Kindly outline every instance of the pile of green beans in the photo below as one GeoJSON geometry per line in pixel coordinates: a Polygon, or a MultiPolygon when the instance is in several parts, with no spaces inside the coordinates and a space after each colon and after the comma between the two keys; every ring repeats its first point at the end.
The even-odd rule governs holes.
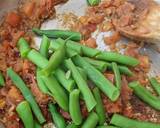
{"type": "MultiPolygon", "coordinates": [[[[81,54],[87,57],[95,58],[95,59],[107,61],[112,62],[116,62],[120,64],[126,65],[134,67],[138,65],[140,63],[139,60],[136,59],[132,57],[113,52],[107,52],[105,51],[103,52],[99,50],[88,47],[76,42],[68,40],[66,43],[66,47],[75,51],[79,54],[81,55],[81,54]]],[[[61,42],[59,45],[59,46],[58,45],[54,46],[55,43],[56,45],[56,41],[52,41],[50,45],[50,49],[57,49],[57,47],[59,47],[63,44],[61,42]]],[[[62,39],[58,39],[58,42],[64,41],[62,39]]]]}
{"type": "Polygon", "coordinates": [[[94,67],[86,61],[82,57],[77,55],[78,56],[73,57],[74,62],[79,66],[85,69],[86,72],[89,78],[90,79],[94,82],[97,87],[103,92],[105,92],[103,93],[111,99],[109,100],[116,101],[120,94],[119,90],[107,79],[106,80],[105,76],[94,67]]]}
{"type": "MultiPolygon", "coordinates": [[[[138,60],[132,57],[113,52],[102,51],[88,47],[74,41],[79,41],[82,39],[82,35],[79,33],[66,30],[40,30],[36,28],[33,28],[33,32],[34,32],[38,35],[43,36],[39,50],[37,50],[30,48],[27,42],[24,38],[20,38],[17,45],[20,51],[20,54],[23,59],[27,59],[37,66],[36,71],[36,77],[38,86],[41,92],[48,95],[53,97],[55,102],[53,103],[49,102],[48,109],[51,115],[52,119],[54,123],[57,128],[131,128],[130,126],[137,128],[141,128],[137,125],[146,126],[144,121],[140,125],[140,122],[123,117],[117,114],[114,114],[109,125],[106,120],[110,120],[105,111],[101,95],[102,91],[112,102],[116,102],[120,95],[121,89],[121,74],[126,75],[129,77],[134,75],[133,73],[127,66],[135,67],[139,64],[138,60]],[[104,76],[103,73],[109,70],[115,75],[115,81],[113,83],[104,76]],[[71,123],[65,122],[65,120],[59,111],[59,108],[70,115],[71,123]],[[81,101],[84,101],[88,112],[88,117],[84,117],[81,111],[81,101]],[[130,121],[132,125],[128,125],[124,122],[130,121]],[[94,84],[94,87],[89,84],[90,83],[94,84]],[[54,39],[50,41],[49,37],[54,39]]],[[[26,100],[18,105],[16,110],[20,117],[26,128],[39,128],[45,121],[40,109],[34,98],[33,94],[31,92],[20,77],[13,70],[9,68],[6,72],[16,86],[22,93],[26,100]],[[35,116],[38,121],[34,120],[34,116],[35,116]],[[27,119],[28,116],[31,119],[27,119]],[[33,117],[32,110],[34,115],[33,117]]],[[[154,96],[147,91],[143,87],[136,83],[130,83],[129,87],[133,89],[134,93],[141,99],[156,109],[160,110],[160,103],[157,97],[154,96]]],[[[159,95],[160,93],[157,82],[153,79],[149,80],[159,95]]],[[[89,4],[92,6],[99,4],[100,0],[88,0],[89,4]]],[[[148,122],[149,128],[152,126],[156,126],[155,128],[159,126],[148,122]]],[[[4,85],[4,80],[2,83],[0,78],[0,84],[4,85]]]]}

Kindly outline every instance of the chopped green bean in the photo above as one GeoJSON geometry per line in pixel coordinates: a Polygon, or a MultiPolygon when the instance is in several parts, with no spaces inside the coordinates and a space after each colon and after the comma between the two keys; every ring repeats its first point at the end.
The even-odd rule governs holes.
{"type": "Polygon", "coordinates": [[[89,112],[95,107],[96,103],[95,99],[92,93],[87,84],[87,83],[80,74],[76,67],[73,63],[71,59],[67,59],[69,60],[65,60],[65,62],[64,62],[66,67],[70,70],[72,71],[72,75],[74,79],[78,86],[78,87],[80,90],[84,98],[84,100],[86,104],[87,108],[89,112]]]}
{"type": "Polygon", "coordinates": [[[95,128],[98,122],[98,117],[96,113],[95,112],[91,112],[93,113],[90,113],[88,117],[83,124],[81,128],[95,128]]]}
{"type": "Polygon", "coordinates": [[[80,41],[82,37],[80,33],[79,32],[75,32],[67,30],[55,30],[57,29],[51,30],[41,30],[37,28],[33,28],[32,31],[38,35],[43,36],[41,35],[46,35],[47,37],[54,38],[59,38],[66,39],[70,37],[71,37],[71,40],[80,41]]]}
{"type": "Polygon", "coordinates": [[[139,64],[139,61],[136,59],[135,58],[124,55],[118,54],[120,53],[108,52],[102,52],[96,49],[91,48],[80,44],[73,41],[68,40],[66,44],[67,48],[71,48],[70,49],[74,50],[80,54],[82,54],[89,57],[94,57],[101,60],[112,61],[122,64],[128,65],[131,66],[135,66],[139,64]]]}
{"type": "Polygon", "coordinates": [[[87,61],[97,69],[102,72],[105,72],[107,68],[107,66],[106,62],[93,59],[85,57],[83,58],[87,61]]]}
{"type": "Polygon", "coordinates": [[[133,90],[136,95],[137,96],[143,101],[152,107],[158,110],[160,110],[160,102],[159,98],[151,94],[151,92],[149,92],[146,88],[141,85],[140,84],[139,82],[135,81],[130,83],[129,82],[129,87],[133,89],[133,90]]]}
{"type": "Polygon", "coordinates": [[[54,74],[57,79],[61,84],[62,86],[63,84],[63,86],[67,91],[71,92],[75,87],[75,81],[73,79],[69,78],[67,80],[66,75],[65,73],[62,69],[58,68],[57,70],[56,68],[55,74],[54,74]]]}
{"type": "Polygon", "coordinates": [[[118,66],[115,62],[112,62],[112,68],[115,76],[115,80],[116,86],[120,91],[121,88],[121,77],[120,72],[118,66]]]}
{"type": "Polygon", "coordinates": [[[73,119],[74,124],[79,125],[82,123],[82,116],[80,108],[79,98],[80,92],[78,89],[73,90],[70,94],[69,99],[69,110],[71,117],[72,121],[73,119]]]}
{"type": "Polygon", "coordinates": [[[17,107],[16,106],[16,110],[23,123],[25,127],[26,128],[34,128],[34,122],[32,112],[29,105],[27,101],[22,101],[24,102],[19,103],[17,107]]]}
{"type": "Polygon", "coordinates": [[[123,128],[160,128],[160,125],[158,124],[147,122],[140,121],[131,119],[128,118],[118,114],[114,114],[112,117],[111,122],[110,123],[116,126],[123,128]]]}
{"type": "Polygon", "coordinates": [[[18,42],[18,49],[19,47],[21,57],[24,57],[22,58],[26,57],[30,50],[31,50],[29,45],[27,41],[23,38],[21,37],[18,42]]]}
{"type": "Polygon", "coordinates": [[[99,118],[99,125],[103,125],[105,123],[106,119],[105,111],[103,105],[100,93],[99,89],[96,87],[93,89],[93,93],[97,103],[95,109],[97,114],[99,118]]]}
{"type": "Polygon", "coordinates": [[[92,57],[90,58],[95,57],[97,56],[97,55],[101,53],[101,51],[96,49],[91,48],[84,45],[80,45],[82,46],[82,51],[83,55],[84,55],[88,57],[92,57]]]}
{"type": "Polygon", "coordinates": [[[52,75],[48,77],[44,76],[42,77],[45,84],[52,94],[54,98],[57,103],[64,111],[68,111],[69,109],[69,102],[68,97],[65,91],[58,82],[53,75],[52,75]]]}
{"type": "Polygon", "coordinates": [[[76,55],[78,56],[73,57],[74,62],[79,66],[83,68],[86,72],[89,78],[90,79],[94,82],[97,87],[103,92],[104,92],[105,95],[109,97],[110,100],[115,101],[116,101],[120,94],[119,90],[107,79],[106,79],[104,75],[95,68],[84,59],[80,56],[76,55]]]}
{"type": "Polygon", "coordinates": [[[139,60],[136,59],[132,57],[124,55],[118,54],[120,53],[110,52],[102,52],[96,56],[96,59],[104,60],[107,61],[116,62],[120,64],[128,65],[129,66],[133,66],[133,67],[139,64],[140,63],[139,60]]]}
{"type": "Polygon", "coordinates": [[[42,41],[40,46],[40,50],[39,50],[41,54],[42,55],[46,58],[48,58],[48,54],[50,43],[50,42],[47,36],[43,35],[42,41]]]}
{"type": "Polygon", "coordinates": [[[27,57],[29,60],[39,67],[42,68],[46,67],[48,63],[48,60],[42,55],[37,51],[33,49],[28,53],[27,57]]]}
{"type": "Polygon", "coordinates": [[[151,84],[156,92],[157,92],[157,93],[160,97],[160,84],[156,79],[152,77],[152,78],[149,79],[151,84]]]}
{"type": "MultiPolygon", "coordinates": [[[[124,74],[129,76],[133,76],[134,75],[132,71],[131,71],[125,66],[118,65],[119,70],[121,74],[124,74]]],[[[107,67],[107,69],[112,70],[114,70],[112,68],[112,64],[107,62],[106,61],[107,67]]]]}
{"type": "Polygon", "coordinates": [[[94,57],[100,53],[102,52],[96,49],[91,48],[76,42],[69,40],[68,40],[66,44],[68,48],[75,50],[78,54],[82,54],[89,57],[94,57]]]}
{"type": "Polygon", "coordinates": [[[0,86],[4,86],[5,84],[4,77],[1,71],[0,72],[0,86]]]}
{"type": "Polygon", "coordinates": [[[77,67],[78,70],[81,75],[86,82],[87,80],[87,75],[85,71],[83,71],[85,70],[79,67],[77,67]]]}
{"type": "Polygon", "coordinates": [[[64,59],[65,55],[65,44],[63,44],[59,49],[54,52],[56,53],[53,53],[49,60],[48,65],[43,69],[42,70],[43,73],[47,76],[49,76],[52,72],[56,70],[57,68],[61,63],[64,59]]]}
{"type": "Polygon", "coordinates": [[[49,103],[48,107],[49,105],[49,110],[52,116],[52,118],[56,126],[56,128],[66,128],[66,124],[64,119],[61,115],[59,112],[58,114],[58,112],[55,105],[51,103],[49,103]]]}
{"type": "Polygon", "coordinates": [[[101,1],[102,0],[87,0],[90,6],[94,6],[99,4],[101,1]]]}
{"type": "Polygon", "coordinates": [[[69,124],[66,128],[79,128],[81,126],[76,125],[73,123],[69,124]]]}
{"type": "Polygon", "coordinates": [[[41,75],[40,70],[41,69],[37,68],[36,73],[37,84],[39,88],[44,94],[48,94],[49,91],[44,82],[42,79],[42,73],[41,75]]]}
{"type": "Polygon", "coordinates": [[[8,68],[7,70],[7,74],[16,86],[22,93],[24,97],[29,103],[32,109],[32,110],[40,124],[44,123],[45,121],[45,120],[44,116],[43,116],[41,111],[39,107],[34,98],[34,97],[31,92],[25,84],[18,74],[13,71],[12,68],[8,68]]]}

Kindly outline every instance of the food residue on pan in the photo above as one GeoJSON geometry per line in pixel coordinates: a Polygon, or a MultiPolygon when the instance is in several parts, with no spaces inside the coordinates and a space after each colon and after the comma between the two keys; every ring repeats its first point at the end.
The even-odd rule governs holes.
{"type": "MultiPolygon", "coordinates": [[[[133,93],[132,89],[128,88],[128,83],[134,80],[138,80],[144,87],[148,87],[150,88],[147,74],[150,68],[150,64],[148,56],[141,55],[138,51],[140,47],[139,42],[135,41],[130,42],[127,44],[119,46],[116,45],[118,41],[122,38],[121,34],[118,32],[120,27],[125,29],[129,27],[134,30],[135,26],[131,24],[141,17],[132,18],[132,12],[135,8],[133,1],[127,2],[124,0],[106,0],[102,2],[101,1],[100,5],[92,7],[88,7],[84,16],[78,17],[73,14],[63,14],[64,25],[75,31],[80,32],[84,38],[79,42],[84,45],[92,48],[96,48],[97,44],[95,39],[90,35],[98,29],[101,32],[113,30],[113,34],[110,36],[104,37],[104,42],[109,46],[112,51],[116,51],[116,49],[125,49],[124,54],[137,58],[140,62],[140,64],[134,68],[130,68],[135,75],[130,77],[123,75],[122,78],[122,83],[121,94],[119,98],[116,102],[113,102],[102,93],[103,100],[103,104],[106,112],[110,116],[114,113],[119,113],[130,118],[137,119],[143,121],[149,121],[157,123],[160,123],[160,112],[157,111],[148,106],[137,98],[133,93]],[[128,13],[131,14],[128,17],[128,13]]],[[[28,60],[20,58],[20,54],[16,46],[18,41],[20,37],[24,37],[28,42],[33,42],[32,38],[33,34],[31,33],[30,29],[34,27],[40,27],[44,20],[55,17],[55,9],[53,9],[55,5],[67,0],[42,0],[42,2],[38,2],[34,1],[29,3],[25,3],[21,5],[18,9],[8,13],[7,14],[4,19],[4,21],[0,27],[0,42],[1,40],[0,49],[0,69],[5,77],[5,87],[0,88],[0,122],[4,123],[7,128],[19,128],[23,127],[22,123],[19,118],[15,110],[17,104],[24,100],[23,96],[17,88],[13,84],[6,74],[7,67],[12,67],[23,79],[33,94],[45,117],[47,122],[51,122],[51,117],[48,111],[47,104],[54,99],[49,96],[44,94],[39,90],[35,76],[36,72],[36,66],[28,60]]],[[[104,72],[104,76],[108,79],[114,84],[115,78],[114,73],[110,71],[104,72]]],[[[82,114],[86,117],[88,114],[87,109],[84,102],[82,101],[80,102],[82,114]]],[[[67,121],[72,120],[69,114],[60,109],[58,110],[67,121]]],[[[143,10],[143,16],[147,12],[146,8],[139,8],[143,10]]],[[[149,6],[142,0],[141,0],[145,7],[149,6]]],[[[145,30],[142,32],[146,33],[149,31],[145,30]]]]}

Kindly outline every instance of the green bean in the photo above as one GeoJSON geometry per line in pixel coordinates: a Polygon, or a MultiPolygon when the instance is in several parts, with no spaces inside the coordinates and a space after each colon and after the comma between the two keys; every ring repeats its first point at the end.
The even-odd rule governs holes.
{"type": "Polygon", "coordinates": [[[49,110],[52,116],[52,118],[56,126],[56,128],[66,128],[66,124],[64,119],[61,115],[59,112],[58,114],[58,112],[55,105],[51,103],[49,103],[48,108],[49,106],[49,110]]]}
{"type": "Polygon", "coordinates": [[[116,101],[120,94],[119,90],[107,79],[106,79],[104,75],[95,68],[81,57],[77,55],[78,56],[73,57],[74,62],[79,66],[85,70],[87,74],[89,79],[93,81],[98,88],[103,92],[104,92],[105,95],[109,97],[110,100],[115,101],[116,101]]]}
{"type": "Polygon", "coordinates": [[[93,59],[85,57],[84,58],[87,62],[88,60],[88,64],[89,63],[95,67],[97,69],[102,72],[105,72],[107,68],[107,66],[106,62],[93,59]]]}
{"type": "Polygon", "coordinates": [[[30,50],[31,50],[28,43],[25,39],[21,37],[18,42],[18,49],[19,47],[21,57],[24,57],[22,58],[26,57],[30,50]]]}
{"type": "Polygon", "coordinates": [[[39,67],[42,68],[46,67],[48,63],[48,60],[37,51],[33,49],[28,53],[27,57],[30,61],[39,67]]]}
{"type": "MultiPolygon", "coordinates": [[[[99,50],[88,47],[76,42],[69,40],[68,40],[66,44],[68,51],[67,49],[68,53],[66,54],[70,53],[70,58],[72,54],[73,57],[74,55],[75,57],[76,53],[81,55],[82,54],[89,57],[94,57],[102,52],[100,51],[99,50]]],[[[60,39],[55,40],[57,41],[53,41],[52,42],[50,46],[50,49],[55,50],[53,49],[57,49],[60,45],[64,44],[61,42],[64,40],[60,39]],[[56,43],[57,42],[57,45],[56,43]]]]}
{"type": "Polygon", "coordinates": [[[160,110],[160,102],[159,98],[151,94],[151,92],[150,92],[141,85],[140,84],[139,82],[135,81],[133,83],[132,81],[129,85],[129,87],[133,89],[133,90],[136,95],[137,96],[143,101],[152,107],[158,110],[160,110]]]}
{"type": "Polygon", "coordinates": [[[78,54],[82,54],[89,57],[94,57],[100,53],[102,52],[96,49],[91,48],[76,42],[69,40],[67,42],[67,47],[76,51],[77,51],[78,54]]]}
{"type": "Polygon", "coordinates": [[[35,127],[33,128],[42,128],[42,127],[36,120],[34,121],[35,127]]]}
{"type": "Polygon", "coordinates": [[[115,62],[112,62],[112,67],[115,77],[116,86],[120,91],[121,87],[121,77],[120,72],[118,66],[115,62]]]}
{"type": "Polygon", "coordinates": [[[39,50],[41,54],[42,55],[46,58],[48,58],[48,54],[50,43],[50,42],[47,36],[43,35],[42,41],[40,46],[40,50],[39,50]]]}
{"type": "MultiPolygon", "coordinates": [[[[40,54],[40,53],[35,50],[31,50],[32,53],[27,54],[30,56],[28,57],[29,59],[30,60],[39,67],[43,69],[44,68],[49,64],[47,63],[49,63],[47,59],[40,54]],[[36,58],[37,61],[35,61],[36,58]]],[[[38,84],[39,86],[43,91],[43,92],[47,92],[47,89],[46,89],[44,84],[43,84],[41,80],[38,79],[42,79],[40,75],[42,75],[42,73],[39,73],[37,74],[38,78],[37,76],[37,81],[40,83],[38,84]]],[[[71,83],[72,83],[70,79],[69,78],[68,83],[67,81],[67,80],[65,77],[65,75],[61,75],[61,80],[63,80],[66,80],[64,81],[63,81],[64,83],[61,85],[65,85],[63,84],[66,83],[66,82],[69,84],[70,83],[71,85],[70,85],[72,89],[72,87],[73,85],[71,83]]],[[[59,74],[58,75],[56,71],[55,74],[57,77],[59,74]]],[[[68,89],[70,88],[69,86],[68,89]]],[[[58,80],[60,81],[60,79],[58,80]]],[[[63,82],[62,81],[61,82],[61,83],[63,82]]]]}
{"type": "Polygon", "coordinates": [[[85,71],[83,71],[85,70],[79,67],[77,67],[78,70],[81,75],[86,82],[87,80],[87,75],[85,71]]]}
{"type": "Polygon", "coordinates": [[[101,1],[102,0],[87,0],[89,5],[92,6],[98,5],[101,1]]]}
{"type": "Polygon", "coordinates": [[[96,113],[94,112],[90,113],[89,115],[83,124],[81,128],[95,128],[98,122],[98,117],[96,113]]]}
{"type": "MultiPolygon", "coordinates": [[[[52,51],[56,51],[61,45],[65,43],[65,40],[58,38],[60,39],[53,40],[51,41],[49,49],[52,51]]],[[[71,49],[67,47],[66,49],[66,53],[68,57],[72,57],[78,54],[76,51],[71,49]]]]}
{"type": "Polygon", "coordinates": [[[54,52],[56,53],[53,53],[49,60],[48,64],[44,69],[43,68],[41,72],[45,73],[44,74],[44,75],[49,76],[52,72],[56,70],[59,65],[61,64],[64,59],[65,55],[65,44],[63,44],[59,49],[54,52]]]}
{"type": "Polygon", "coordinates": [[[22,93],[24,97],[29,103],[32,109],[32,110],[40,124],[44,123],[45,121],[45,120],[44,116],[43,116],[41,111],[39,107],[34,98],[34,97],[31,92],[25,84],[18,74],[13,71],[12,68],[8,68],[7,70],[7,74],[16,86],[22,93]]]}
{"type": "Polygon", "coordinates": [[[120,64],[128,65],[129,66],[133,66],[133,67],[139,64],[140,63],[139,60],[136,59],[132,57],[124,55],[118,54],[120,53],[110,52],[102,52],[96,56],[96,59],[104,60],[107,61],[116,62],[120,64]]]}
{"type": "Polygon", "coordinates": [[[71,37],[71,40],[80,41],[82,37],[80,33],[79,32],[75,32],[67,30],[55,30],[57,29],[51,30],[40,30],[37,28],[33,28],[32,31],[38,35],[43,36],[41,35],[46,35],[47,37],[54,38],[59,38],[66,39],[70,37],[71,37]]]}
{"type": "Polygon", "coordinates": [[[80,108],[79,99],[80,91],[77,89],[73,90],[70,94],[69,99],[69,110],[71,117],[71,118],[73,121],[75,125],[80,125],[82,122],[82,116],[80,108]]]}
{"type": "MultiPolygon", "coordinates": [[[[125,66],[118,65],[119,70],[121,74],[124,74],[129,76],[133,76],[134,75],[132,71],[131,71],[125,66]]],[[[106,61],[107,67],[107,69],[112,70],[114,70],[112,68],[112,64],[107,62],[106,61]]]]}
{"type": "Polygon", "coordinates": [[[34,122],[32,112],[29,105],[27,101],[22,101],[21,104],[20,102],[16,108],[16,110],[23,123],[25,127],[26,128],[34,128],[34,122]]]}
{"type": "Polygon", "coordinates": [[[67,59],[69,60],[65,60],[64,63],[67,68],[72,71],[72,75],[74,79],[78,86],[78,87],[80,90],[84,98],[84,100],[86,104],[87,108],[89,112],[95,107],[96,103],[95,99],[92,93],[87,84],[87,83],[80,74],[76,67],[73,63],[71,59],[67,59]]]}
{"type": "Polygon", "coordinates": [[[98,126],[95,128],[118,128],[120,127],[110,126],[105,125],[103,126],[98,126]]]}
{"type": "Polygon", "coordinates": [[[97,104],[95,108],[97,114],[99,118],[99,125],[103,125],[105,123],[106,119],[105,111],[103,105],[100,93],[99,89],[96,87],[93,89],[93,93],[95,98],[97,102],[97,104]]]}
{"type": "Polygon", "coordinates": [[[82,51],[83,55],[87,56],[88,57],[92,57],[90,58],[95,57],[97,56],[97,55],[101,53],[101,51],[96,49],[91,48],[83,45],[81,45],[82,47],[82,51]]]}
{"type": "Polygon", "coordinates": [[[1,87],[5,85],[4,77],[1,71],[0,72],[0,85],[1,87]]]}
{"type": "Polygon", "coordinates": [[[78,54],[82,54],[82,47],[80,46],[83,46],[79,43],[73,42],[75,41],[68,40],[66,44],[67,47],[71,49],[76,51],[78,54]]]}
{"type": "Polygon", "coordinates": [[[36,73],[37,84],[39,88],[41,91],[42,92],[45,94],[48,94],[49,91],[44,82],[42,79],[42,74],[41,76],[40,70],[41,69],[37,68],[36,73]]]}
{"type": "Polygon", "coordinates": [[[62,69],[58,68],[57,70],[56,68],[55,74],[54,74],[57,79],[66,90],[70,92],[75,88],[75,81],[73,79],[69,78],[67,80],[66,75],[65,73],[62,69]]]}
{"type": "Polygon", "coordinates": [[[69,124],[66,128],[79,128],[79,126],[74,124],[75,123],[73,123],[69,124]]]}
{"type": "Polygon", "coordinates": [[[152,78],[149,79],[152,86],[159,96],[160,96],[160,84],[156,79],[152,77],[152,78]]]}
{"type": "Polygon", "coordinates": [[[69,110],[69,106],[68,108],[69,104],[68,97],[65,91],[58,82],[52,74],[51,76],[47,77],[46,76],[42,77],[45,84],[52,94],[54,98],[57,103],[64,111],[68,111],[69,110]]]}
{"type": "Polygon", "coordinates": [[[118,114],[114,114],[112,117],[111,122],[110,123],[119,127],[124,128],[160,128],[160,125],[159,124],[155,124],[153,123],[140,121],[131,119],[128,118],[118,114]]]}

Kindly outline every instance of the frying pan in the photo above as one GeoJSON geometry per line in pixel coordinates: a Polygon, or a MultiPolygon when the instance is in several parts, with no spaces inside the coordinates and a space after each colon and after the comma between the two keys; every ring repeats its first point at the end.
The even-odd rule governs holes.
{"type": "MultiPolygon", "coordinates": [[[[56,8],[56,12],[57,18],[44,22],[41,27],[43,29],[52,29],[56,28],[63,29],[67,29],[67,27],[64,27],[62,24],[62,15],[65,13],[69,13],[71,12],[78,16],[81,16],[85,14],[85,10],[87,6],[87,4],[86,0],[70,0],[66,3],[61,5],[57,5],[56,8]]],[[[156,44],[145,44],[143,48],[140,49],[140,53],[149,56],[151,63],[151,68],[148,74],[150,76],[156,76],[160,75],[160,53],[156,51],[160,48],[160,42],[156,44]]],[[[7,12],[14,9],[15,8],[23,1],[21,0],[0,0],[0,23],[1,23],[6,12],[7,12]]],[[[103,38],[104,36],[112,34],[111,32],[104,32],[98,33],[96,32],[91,35],[94,37],[95,37],[98,47],[97,48],[101,50],[109,50],[109,49],[105,44],[103,40],[103,38]]],[[[36,43],[36,47],[39,47],[41,40],[39,37],[34,37],[36,43]]],[[[125,43],[127,43],[129,39],[125,38],[122,39],[122,40],[117,43],[127,42],[125,43]]],[[[155,1],[160,3],[160,0],[155,0],[155,1]]],[[[0,123],[0,128],[5,128],[1,125],[0,123]]],[[[123,54],[123,49],[119,52],[122,52],[123,54]]],[[[52,126],[47,125],[50,127],[52,126]]]]}

